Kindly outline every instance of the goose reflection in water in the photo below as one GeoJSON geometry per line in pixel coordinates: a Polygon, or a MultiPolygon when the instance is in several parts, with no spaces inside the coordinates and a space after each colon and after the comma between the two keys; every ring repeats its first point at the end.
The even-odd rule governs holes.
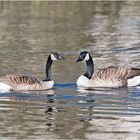
{"type": "Polygon", "coordinates": [[[18,102],[18,100],[21,104],[22,102],[25,103],[23,102],[27,103],[25,102],[29,103],[27,102],[31,103],[36,101],[37,100],[43,100],[45,101],[50,98],[47,98],[54,95],[54,90],[48,90],[46,91],[25,91],[21,92],[23,91],[18,92],[14,92],[0,93],[0,101],[7,101],[18,102]]]}
{"type": "Polygon", "coordinates": [[[94,94],[100,95],[98,94],[103,95],[109,95],[113,96],[114,95],[120,97],[118,96],[122,97],[120,96],[126,96],[128,93],[128,88],[118,88],[120,89],[116,88],[100,88],[88,89],[80,88],[76,90],[78,91],[80,95],[87,94],[91,94],[96,95],[94,94]]]}
{"type": "Polygon", "coordinates": [[[97,117],[97,116],[99,117],[98,113],[102,112],[102,116],[103,115],[110,112],[110,108],[111,109],[115,108],[120,109],[120,108],[119,104],[123,103],[125,105],[122,107],[127,108],[127,100],[125,100],[125,98],[128,94],[128,89],[126,88],[119,88],[121,89],[113,88],[98,88],[85,90],[80,88],[80,91],[78,88],[78,96],[80,96],[81,97],[79,101],[78,102],[80,105],[80,111],[84,111],[82,115],[80,116],[84,117],[82,119],[83,121],[86,120],[90,121],[97,117]],[[120,98],[124,98],[123,100],[120,98]],[[116,103],[116,108],[115,106],[116,103]]]}
{"type": "Polygon", "coordinates": [[[85,138],[90,139],[98,138],[98,140],[102,140],[102,137],[106,136],[106,139],[114,139],[114,137],[120,139],[139,139],[140,137],[135,134],[139,134],[140,118],[139,108],[134,107],[136,106],[135,104],[140,102],[135,97],[133,101],[130,99],[132,95],[128,95],[128,91],[133,89],[122,88],[118,89],[104,89],[84,90],[78,90],[79,96],[83,96],[83,101],[81,99],[79,102],[84,105],[82,105],[83,108],[79,111],[83,111],[83,113],[81,113],[81,116],[85,116],[83,120],[89,122],[89,127],[86,129],[88,130],[85,134],[85,138]],[[89,99],[93,102],[86,107],[87,106],[87,102],[85,102],[84,103],[85,99],[89,99]]]}

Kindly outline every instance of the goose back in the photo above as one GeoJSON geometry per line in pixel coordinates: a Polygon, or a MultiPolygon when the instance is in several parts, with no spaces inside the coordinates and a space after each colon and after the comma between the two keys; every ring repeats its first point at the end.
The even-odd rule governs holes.
{"type": "Polygon", "coordinates": [[[133,76],[137,76],[140,75],[140,69],[136,68],[130,68],[116,67],[112,66],[112,67],[105,68],[98,71],[93,74],[92,79],[95,80],[100,79],[104,80],[111,79],[125,79],[125,80],[135,77],[133,76]]]}
{"type": "Polygon", "coordinates": [[[10,83],[18,85],[23,84],[27,84],[32,85],[36,83],[40,84],[40,81],[36,78],[29,75],[26,75],[17,74],[13,75],[6,75],[7,78],[10,83]]]}

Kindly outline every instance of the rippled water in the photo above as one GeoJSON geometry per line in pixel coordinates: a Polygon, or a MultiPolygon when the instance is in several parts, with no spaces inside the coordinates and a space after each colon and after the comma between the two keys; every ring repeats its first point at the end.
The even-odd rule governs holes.
{"type": "Polygon", "coordinates": [[[89,90],[79,90],[75,84],[77,78],[85,71],[85,64],[75,64],[75,60],[78,56],[79,52],[85,50],[89,51],[93,57],[96,70],[102,68],[113,65],[132,67],[140,67],[140,2],[131,2],[127,1],[121,2],[41,2],[37,1],[31,2],[4,2],[0,1],[0,60],[1,64],[0,75],[4,75],[10,73],[22,73],[31,74],[39,78],[43,79],[45,74],[44,70],[47,57],[50,52],[56,51],[64,55],[67,58],[62,62],[54,62],[53,67],[53,72],[52,76],[55,81],[55,87],[51,90],[43,91],[0,93],[0,139],[55,139],[59,138],[68,139],[92,139],[101,140],[104,138],[111,140],[125,139],[130,140],[136,140],[140,139],[140,87],[134,88],[107,89],[89,90]]]}

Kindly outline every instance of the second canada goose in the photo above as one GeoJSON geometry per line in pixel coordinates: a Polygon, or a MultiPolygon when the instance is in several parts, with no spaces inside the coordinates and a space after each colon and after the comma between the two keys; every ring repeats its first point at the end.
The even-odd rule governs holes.
{"type": "Polygon", "coordinates": [[[43,80],[39,80],[36,78],[29,75],[15,74],[8,75],[1,77],[0,78],[0,91],[18,91],[25,90],[23,91],[32,90],[42,90],[51,89],[53,87],[54,83],[53,79],[52,81],[51,78],[51,67],[54,60],[59,60],[63,59],[63,56],[59,55],[61,54],[55,53],[50,53],[47,60],[46,65],[46,78],[43,80]]]}
{"type": "Polygon", "coordinates": [[[88,88],[101,87],[123,87],[132,86],[136,86],[140,85],[140,69],[138,68],[131,68],[117,67],[113,67],[115,66],[105,68],[100,70],[96,72],[94,72],[94,65],[93,60],[89,52],[84,51],[80,53],[79,57],[76,62],[80,62],[81,61],[86,62],[87,68],[85,73],[79,77],[77,81],[77,85],[80,86],[88,88]]]}

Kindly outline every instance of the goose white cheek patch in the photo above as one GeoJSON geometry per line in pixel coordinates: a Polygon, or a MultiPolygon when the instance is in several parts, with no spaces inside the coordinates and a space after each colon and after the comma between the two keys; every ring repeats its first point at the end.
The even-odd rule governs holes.
{"type": "Polygon", "coordinates": [[[88,61],[89,59],[90,58],[88,53],[87,53],[84,59],[84,61],[88,61]]]}
{"type": "Polygon", "coordinates": [[[51,54],[51,60],[58,60],[53,56],[55,55],[51,54]]]}

